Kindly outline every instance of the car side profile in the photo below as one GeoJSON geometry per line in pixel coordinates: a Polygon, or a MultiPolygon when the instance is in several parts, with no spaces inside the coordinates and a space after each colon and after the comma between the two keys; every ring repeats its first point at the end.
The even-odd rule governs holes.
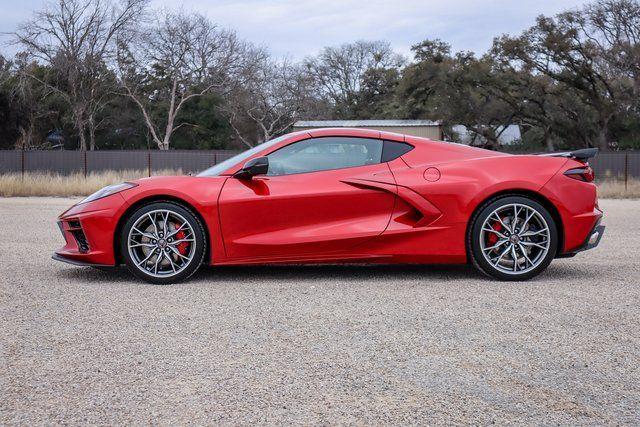
{"type": "Polygon", "coordinates": [[[512,155],[457,144],[371,130],[339,128],[295,132],[276,138],[242,153],[195,176],[152,177],[105,187],[61,214],[58,222],[66,244],[54,253],[54,259],[81,265],[109,267],[125,264],[133,274],[151,283],[165,284],[188,279],[202,264],[225,265],[291,263],[389,263],[454,264],[471,263],[486,275],[499,280],[526,280],[542,272],[555,257],[569,257],[597,245],[604,231],[592,171],[587,162],[598,150],[590,149],[547,155],[512,155]]]}

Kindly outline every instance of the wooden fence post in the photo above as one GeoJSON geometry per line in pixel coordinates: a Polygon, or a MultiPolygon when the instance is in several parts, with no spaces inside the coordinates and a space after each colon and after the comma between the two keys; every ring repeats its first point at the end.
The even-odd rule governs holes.
{"type": "Polygon", "coordinates": [[[147,158],[148,162],[148,177],[151,177],[151,152],[152,151],[148,150],[148,154],[147,158]]]}
{"type": "Polygon", "coordinates": [[[22,180],[24,180],[25,170],[25,153],[24,146],[21,151],[21,174],[22,180]]]}

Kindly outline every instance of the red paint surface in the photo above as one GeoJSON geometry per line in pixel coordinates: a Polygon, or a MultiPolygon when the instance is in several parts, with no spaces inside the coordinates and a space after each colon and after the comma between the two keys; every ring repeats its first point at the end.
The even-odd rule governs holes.
{"type": "Polygon", "coordinates": [[[156,177],[137,180],[138,187],[85,204],[74,206],[60,216],[65,228],[69,219],[79,219],[90,247],[89,253],[81,254],[69,231],[64,229],[66,244],[56,252],[71,259],[92,263],[112,265],[116,263],[115,240],[125,215],[137,206],[152,200],[167,198],[187,205],[202,218],[209,238],[209,264],[234,264],[292,262],[383,262],[466,263],[465,237],[469,220],[480,204],[498,193],[525,192],[544,199],[557,210],[564,239],[563,252],[570,252],[582,244],[602,213],[598,210],[595,185],[566,177],[563,172],[582,164],[565,158],[527,155],[512,155],[414,137],[363,129],[320,129],[307,132],[296,132],[276,145],[254,155],[263,156],[281,147],[307,138],[326,136],[351,136],[404,141],[416,147],[401,157],[388,163],[283,176],[264,176],[242,181],[231,176],[249,159],[231,167],[220,177],[156,177]]]}

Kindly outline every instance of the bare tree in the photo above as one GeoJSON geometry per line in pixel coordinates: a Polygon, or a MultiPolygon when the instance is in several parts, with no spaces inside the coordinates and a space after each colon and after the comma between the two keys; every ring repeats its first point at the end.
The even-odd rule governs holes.
{"type": "Polygon", "coordinates": [[[357,107],[359,93],[365,74],[370,70],[395,68],[399,69],[405,62],[404,58],[393,51],[389,43],[384,41],[358,41],[337,47],[325,47],[318,56],[305,59],[304,65],[309,74],[319,86],[323,94],[329,97],[336,107],[337,112],[343,116],[350,116],[357,107]]]}
{"type": "Polygon", "coordinates": [[[597,46],[603,59],[613,66],[623,75],[633,79],[635,97],[640,93],[640,51],[638,47],[640,43],[640,3],[636,0],[601,0],[586,7],[579,23],[584,32],[586,38],[597,46]]]}
{"type": "Polygon", "coordinates": [[[596,46],[599,64],[611,78],[611,85],[615,93],[616,117],[620,120],[628,123],[640,114],[640,2],[636,0],[601,0],[587,6],[580,16],[579,24],[588,42],[596,46]]]}
{"type": "Polygon", "coordinates": [[[42,11],[36,12],[31,20],[20,26],[14,37],[15,41],[33,57],[46,63],[55,75],[45,80],[34,75],[28,75],[57,92],[70,106],[74,126],[79,137],[81,150],[87,149],[86,134],[88,130],[90,148],[95,149],[95,130],[99,124],[96,119],[96,115],[105,104],[111,91],[105,87],[109,78],[108,62],[114,59],[114,41],[119,33],[134,25],[144,12],[147,0],[123,0],[115,5],[101,0],[57,0],[42,11]]]}
{"type": "Polygon", "coordinates": [[[197,97],[201,97],[223,87],[243,68],[243,62],[248,45],[238,39],[234,32],[220,29],[201,14],[174,13],[162,11],[157,25],[145,29],[139,36],[126,43],[121,43],[118,59],[120,82],[126,93],[140,109],[152,139],[160,149],[169,149],[172,136],[180,127],[192,125],[186,122],[179,123],[179,114],[186,103],[197,97]]]}
{"type": "Polygon", "coordinates": [[[291,64],[286,60],[278,62],[268,58],[262,58],[253,69],[252,75],[245,75],[242,82],[233,90],[229,92],[224,109],[228,116],[230,124],[240,141],[248,147],[252,147],[288,130],[301,116],[308,115],[322,106],[322,102],[313,96],[312,83],[308,75],[300,65],[291,64]]]}

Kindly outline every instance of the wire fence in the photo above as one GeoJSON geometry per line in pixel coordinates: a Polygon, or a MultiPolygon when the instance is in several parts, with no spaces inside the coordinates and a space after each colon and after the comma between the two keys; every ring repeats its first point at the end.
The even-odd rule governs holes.
{"type": "MultiPolygon", "coordinates": [[[[78,151],[65,150],[57,151],[38,151],[2,150],[0,154],[0,173],[16,173],[45,172],[63,174],[81,173],[85,175],[100,171],[146,170],[150,177],[157,170],[178,169],[185,173],[195,173],[219,163],[235,155],[238,151],[224,150],[126,150],[78,151]]],[[[626,181],[630,178],[640,178],[640,151],[626,151],[622,152],[600,152],[590,163],[596,174],[596,179],[620,179],[626,181]]]]}

